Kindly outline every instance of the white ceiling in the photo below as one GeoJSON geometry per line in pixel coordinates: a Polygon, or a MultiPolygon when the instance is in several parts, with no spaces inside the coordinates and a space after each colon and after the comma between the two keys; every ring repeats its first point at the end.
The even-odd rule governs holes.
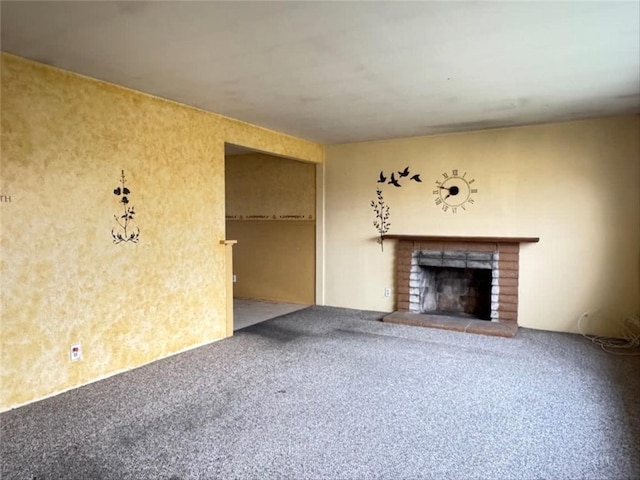
{"type": "Polygon", "coordinates": [[[1,1],[1,50],[321,143],[339,143],[432,134],[640,112],[640,2],[385,2],[239,2],[136,1],[118,2],[1,1]]]}

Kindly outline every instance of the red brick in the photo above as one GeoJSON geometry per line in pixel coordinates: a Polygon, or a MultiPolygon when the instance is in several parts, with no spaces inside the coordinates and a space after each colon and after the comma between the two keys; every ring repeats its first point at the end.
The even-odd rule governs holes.
{"type": "Polygon", "coordinates": [[[397,279],[399,284],[407,282],[406,283],[408,284],[410,276],[410,272],[408,271],[398,271],[397,274],[397,279]]]}
{"type": "Polygon", "coordinates": [[[395,258],[396,262],[396,264],[399,259],[403,259],[406,258],[411,259],[412,255],[412,251],[408,250],[406,251],[400,251],[396,252],[395,258]]]}
{"type": "Polygon", "coordinates": [[[398,253],[407,251],[410,253],[413,249],[413,247],[412,242],[399,241],[401,242],[398,242],[397,249],[398,253]]]}
{"type": "Polygon", "coordinates": [[[504,270],[500,269],[499,277],[504,278],[518,279],[519,275],[519,271],[517,270],[504,270]]]}
{"type": "Polygon", "coordinates": [[[397,295],[397,299],[398,303],[403,302],[407,302],[407,304],[410,300],[410,297],[407,290],[407,293],[398,291],[397,295]]]}
{"type": "Polygon", "coordinates": [[[399,259],[396,259],[396,267],[397,271],[409,271],[411,270],[411,266],[410,259],[401,263],[400,264],[399,259]]]}
{"type": "Polygon", "coordinates": [[[505,323],[511,321],[517,321],[517,311],[512,312],[504,311],[500,311],[499,315],[500,315],[499,321],[501,322],[505,321],[505,323]]]}
{"type": "Polygon", "coordinates": [[[471,244],[470,243],[462,242],[447,242],[444,246],[444,250],[455,251],[462,251],[471,250],[470,246],[471,244]]]}
{"type": "Polygon", "coordinates": [[[498,311],[501,318],[503,312],[517,312],[518,307],[517,303],[515,304],[504,303],[500,302],[498,307],[498,311]]]}
{"type": "Polygon", "coordinates": [[[402,265],[398,266],[398,275],[406,275],[407,277],[408,278],[411,273],[411,265],[402,265]]]}
{"type": "Polygon", "coordinates": [[[517,305],[518,303],[518,299],[517,295],[506,295],[500,294],[499,297],[499,303],[502,304],[513,304],[517,305]]]}
{"type": "Polygon", "coordinates": [[[486,252],[496,252],[497,250],[497,245],[493,243],[473,243],[471,248],[469,248],[469,251],[486,252]]]}
{"type": "Polygon", "coordinates": [[[501,258],[498,263],[498,265],[500,272],[508,270],[513,270],[517,271],[519,270],[519,266],[518,262],[507,261],[503,261],[501,258]]]}
{"type": "Polygon", "coordinates": [[[519,244],[517,243],[499,243],[498,246],[498,251],[501,253],[518,253],[519,251],[519,244]]]}
{"type": "Polygon", "coordinates": [[[509,261],[513,261],[518,262],[519,260],[519,254],[517,253],[504,253],[500,252],[499,256],[499,260],[509,261]]]}
{"type": "Polygon", "coordinates": [[[518,295],[518,290],[517,285],[515,286],[500,285],[500,295],[518,295]]]}
{"type": "Polygon", "coordinates": [[[442,250],[443,248],[443,243],[439,242],[431,241],[423,241],[419,242],[416,242],[415,248],[418,250],[435,251],[442,250]]]}
{"type": "Polygon", "coordinates": [[[411,266],[411,257],[407,256],[401,256],[397,258],[397,266],[411,266]]]}
{"type": "Polygon", "coordinates": [[[498,282],[499,280],[499,286],[501,287],[501,291],[502,293],[502,288],[503,286],[510,287],[517,287],[518,285],[518,279],[509,278],[499,277],[498,282]]]}
{"type": "Polygon", "coordinates": [[[398,311],[409,311],[409,302],[398,302],[398,311]]]}

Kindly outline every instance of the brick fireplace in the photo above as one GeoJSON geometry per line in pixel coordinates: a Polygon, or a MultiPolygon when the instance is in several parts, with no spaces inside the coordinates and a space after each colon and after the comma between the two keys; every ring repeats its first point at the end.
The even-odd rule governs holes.
{"type": "Polygon", "coordinates": [[[509,337],[515,336],[518,326],[518,291],[520,243],[539,242],[539,237],[459,237],[392,235],[384,235],[383,240],[397,240],[396,253],[396,274],[397,310],[384,318],[385,322],[398,323],[509,337]]]}

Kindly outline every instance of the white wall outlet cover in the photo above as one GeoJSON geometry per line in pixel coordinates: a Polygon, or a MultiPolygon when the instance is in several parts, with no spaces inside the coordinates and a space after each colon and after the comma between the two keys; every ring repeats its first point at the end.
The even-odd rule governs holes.
{"type": "Polygon", "coordinates": [[[78,361],[82,359],[82,351],[81,344],[77,343],[79,344],[75,344],[71,345],[70,350],[70,360],[73,361],[78,361]]]}

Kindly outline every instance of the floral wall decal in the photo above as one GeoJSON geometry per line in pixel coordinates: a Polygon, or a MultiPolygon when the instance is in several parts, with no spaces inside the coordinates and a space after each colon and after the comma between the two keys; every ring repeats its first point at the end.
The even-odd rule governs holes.
{"type": "Polygon", "coordinates": [[[129,196],[131,192],[126,186],[127,181],[123,170],[122,169],[120,183],[122,184],[113,190],[114,195],[119,196],[119,202],[123,207],[123,214],[114,214],[114,218],[118,225],[117,232],[115,226],[111,232],[115,244],[126,242],[130,242],[137,243],[140,235],[140,229],[133,224],[135,212],[134,207],[129,205],[129,196]]]}
{"type": "Polygon", "coordinates": [[[377,200],[370,201],[377,218],[373,222],[373,224],[380,236],[377,242],[381,244],[381,249],[383,252],[383,240],[382,236],[387,233],[391,225],[389,221],[389,206],[385,204],[381,190],[377,188],[376,192],[377,196],[377,200]]]}

